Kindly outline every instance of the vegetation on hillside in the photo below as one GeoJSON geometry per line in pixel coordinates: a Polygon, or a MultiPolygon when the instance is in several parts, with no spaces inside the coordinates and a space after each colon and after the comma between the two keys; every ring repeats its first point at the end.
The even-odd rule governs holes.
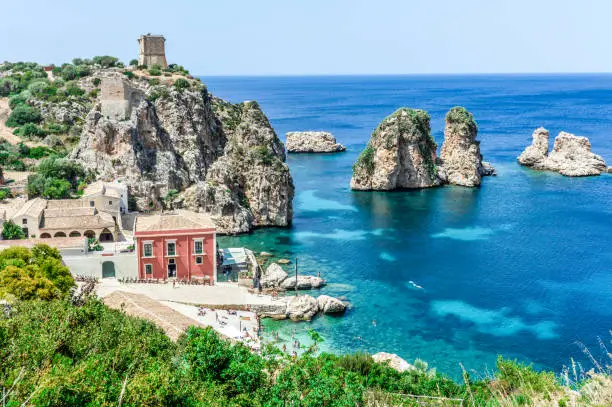
{"type": "Polygon", "coordinates": [[[42,160],[36,169],[36,174],[32,175],[28,178],[27,188],[28,196],[31,198],[39,196],[48,199],[57,199],[70,198],[80,193],[87,182],[91,181],[92,175],[86,173],[82,166],[77,162],[64,158],[50,157],[42,160]]]}

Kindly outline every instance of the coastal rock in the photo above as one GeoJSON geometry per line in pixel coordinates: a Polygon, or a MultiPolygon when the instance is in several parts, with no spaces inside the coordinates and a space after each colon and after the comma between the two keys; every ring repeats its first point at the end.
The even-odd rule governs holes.
{"type": "Polygon", "coordinates": [[[607,170],[606,164],[602,157],[592,153],[589,139],[585,137],[581,137],[561,131],[555,139],[553,149],[549,154],[548,149],[548,137],[549,133],[546,129],[540,128],[533,133],[533,139],[532,144],[525,149],[517,159],[519,164],[530,167],[536,170],[542,170],[558,172],[563,175],[572,177],[589,176],[599,175],[607,170]]]}
{"type": "Polygon", "coordinates": [[[549,132],[546,128],[540,127],[533,132],[532,137],[532,144],[527,147],[517,158],[518,162],[522,165],[531,167],[535,169],[544,169],[544,163],[548,155],[549,144],[548,146],[549,132]]]}
{"type": "MultiPolygon", "coordinates": [[[[315,288],[319,288],[324,285],[324,281],[321,277],[300,275],[297,278],[297,290],[307,290],[315,288]]],[[[295,276],[288,276],[281,284],[281,288],[288,290],[296,290],[296,280],[295,276]]]]}
{"type": "Polygon", "coordinates": [[[480,142],[476,140],[478,129],[472,114],[462,107],[454,107],[446,114],[446,124],[444,134],[445,138],[441,150],[440,159],[444,174],[445,181],[450,184],[469,187],[475,187],[480,186],[482,176],[491,175],[495,172],[490,164],[483,165],[482,158],[480,151],[480,142]]]}
{"type": "Polygon", "coordinates": [[[322,295],[318,297],[317,296],[317,300],[319,311],[325,314],[329,314],[340,313],[344,312],[346,310],[346,306],[343,302],[336,298],[326,295],[322,295]]]}
{"type": "Polygon", "coordinates": [[[261,279],[261,284],[263,288],[271,288],[278,287],[282,281],[286,279],[289,275],[277,264],[272,262],[267,268],[261,279]]]}
{"type": "Polygon", "coordinates": [[[405,108],[401,108],[382,121],[374,131],[367,146],[353,166],[353,175],[351,181],[351,188],[355,190],[390,190],[402,188],[426,188],[440,185],[441,181],[438,177],[435,163],[437,146],[430,132],[430,117],[425,111],[405,108]]]}
{"type": "Polygon", "coordinates": [[[256,102],[247,102],[235,105],[211,96],[199,81],[191,81],[189,89],[177,89],[170,84],[150,85],[148,81],[128,78],[120,72],[97,72],[101,79],[100,97],[85,118],[80,141],[70,157],[97,174],[99,179],[109,180],[121,178],[135,198],[138,209],[156,209],[168,204],[163,199],[170,190],[182,192],[179,200],[184,208],[210,213],[221,233],[246,232],[257,226],[288,226],[292,219],[293,182],[285,161],[284,147],[256,102]]]}
{"type": "Polygon", "coordinates": [[[309,321],[316,315],[319,310],[317,301],[314,297],[307,295],[291,296],[287,301],[286,316],[294,321],[309,321]]]}
{"type": "Polygon", "coordinates": [[[307,132],[290,132],[286,134],[286,148],[288,153],[326,153],[341,152],[346,150],[346,147],[337,143],[335,138],[331,133],[325,132],[318,132],[311,131],[307,132]]]}
{"type": "Polygon", "coordinates": [[[399,372],[402,372],[408,370],[415,370],[415,367],[400,357],[398,355],[384,352],[380,352],[373,355],[372,357],[375,362],[385,364],[399,372]]]}

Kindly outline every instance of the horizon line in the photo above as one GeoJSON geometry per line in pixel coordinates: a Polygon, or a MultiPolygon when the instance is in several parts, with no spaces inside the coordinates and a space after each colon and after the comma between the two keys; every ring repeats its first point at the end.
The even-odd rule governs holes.
{"type": "Polygon", "coordinates": [[[589,72],[483,72],[461,73],[371,73],[359,73],[315,74],[285,74],[281,73],[273,74],[191,74],[197,77],[354,77],[375,76],[379,77],[404,76],[550,76],[573,75],[612,75],[612,71],[591,71],[589,72]]]}

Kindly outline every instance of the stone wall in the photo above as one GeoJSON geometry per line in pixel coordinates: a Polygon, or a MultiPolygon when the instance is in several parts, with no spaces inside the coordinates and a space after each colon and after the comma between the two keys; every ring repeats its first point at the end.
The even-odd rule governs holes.
{"type": "Polygon", "coordinates": [[[167,68],[168,66],[165,55],[165,39],[161,36],[151,36],[147,35],[139,38],[139,46],[140,50],[139,61],[139,65],[146,65],[150,67],[155,64],[159,65],[163,68],[167,68]]]}
{"type": "Polygon", "coordinates": [[[101,114],[108,119],[121,121],[129,119],[132,111],[132,106],[137,106],[140,100],[144,99],[144,94],[137,92],[134,88],[129,86],[125,80],[119,76],[103,77],[100,86],[100,98],[101,114]]]}
{"type": "Polygon", "coordinates": [[[63,261],[70,270],[73,276],[88,276],[102,279],[102,263],[109,261],[114,262],[115,272],[116,279],[125,278],[138,278],[138,270],[137,257],[135,253],[122,253],[111,256],[105,256],[95,253],[84,254],[75,256],[73,252],[62,252],[63,256],[63,261]]]}

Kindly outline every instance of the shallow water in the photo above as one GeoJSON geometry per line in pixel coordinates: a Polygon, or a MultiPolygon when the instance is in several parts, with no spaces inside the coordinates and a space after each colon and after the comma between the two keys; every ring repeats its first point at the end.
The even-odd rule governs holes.
{"type": "Polygon", "coordinates": [[[514,159],[529,142],[534,128],[545,125],[554,137],[561,129],[589,137],[595,151],[612,163],[612,75],[556,76],[461,76],[202,78],[215,95],[235,101],[258,100],[282,140],[287,131],[328,130],[349,148],[345,153],[330,155],[289,155],[288,160],[296,187],[294,226],[290,229],[265,229],[246,236],[220,238],[221,245],[244,245],[256,251],[270,251],[281,257],[299,258],[300,272],[314,274],[318,272],[331,283],[319,292],[347,298],[353,305],[344,317],[320,317],[309,323],[266,322],[267,330],[279,330],[290,351],[293,332],[306,345],[307,329],[314,328],[326,339],[321,349],[339,352],[394,352],[409,360],[421,358],[445,373],[458,376],[461,363],[468,369],[492,368],[497,354],[518,358],[557,371],[572,358],[582,356],[576,342],[583,341],[598,358],[597,335],[609,341],[612,324],[612,286],[610,238],[612,234],[612,176],[572,179],[549,173],[538,173],[518,166],[514,159]],[[496,167],[498,176],[486,178],[481,189],[450,187],[426,190],[383,193],[349,191],[351,167],[378,122],[401,106],[423,108],[432,115],[432,133],[441,146],[445,112],[454,105],[465,105],[477,118],[483,156],[496,167]]]}

